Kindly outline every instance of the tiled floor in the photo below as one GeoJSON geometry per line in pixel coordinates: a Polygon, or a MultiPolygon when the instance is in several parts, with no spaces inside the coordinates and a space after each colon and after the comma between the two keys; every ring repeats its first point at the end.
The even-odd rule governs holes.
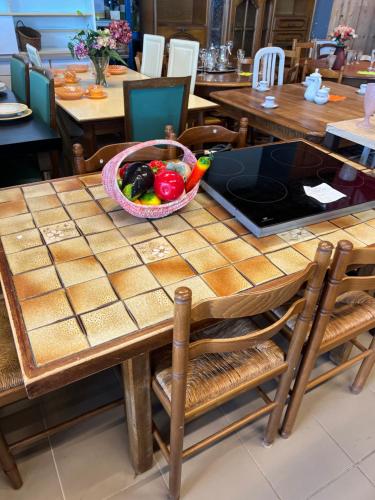
{"type": "MultiPolygon", "coordinates": [[[[363,392],[356,397],[348,391],[348,386],[353,377],[354,370],[350,370],[306,395],[296,430],[288,440],[278,439],[271,448],[263,448],[261,440],[265,417],[187,461],[183,467],[183,500],[306,500],[375,500],[375,372],[363,392]]],[[[155,465],[148,473],[135,477],[127,453],[128,446],[122,406],[58,435],[17,456],[19,467],[24,479],[23,489],[16,491],[9,487],[4,476],[0,474],[0,500],[105,500],[163,500],[167,498],[167,470],[160,452],[155,453],[155,465]]],[[[96,406],[121,395],[118,373],[113,369],[49,396],[37,402],[22,402],[2,410],[3,428],[9,440],[13,441],[28,433],[56,423],[62,418],[68,418],[85,409],[96,406]]],[[[190,444],[243,414],[258,403],[256,395],[250,394],[236,399],[224,407],[188,425],[187,429],[186,444],[190,444]]],[[[162,409],[155,407],[157,419],[164,427],[167,421],[162,409]]],[[[328,360],[324,360],[318,370],[329,364],[328,360]]]]}

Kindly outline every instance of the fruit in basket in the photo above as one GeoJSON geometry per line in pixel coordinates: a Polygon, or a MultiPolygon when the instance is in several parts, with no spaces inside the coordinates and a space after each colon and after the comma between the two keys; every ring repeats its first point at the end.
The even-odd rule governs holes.
{"type": "Polygon", "coordinates": [[[162,170],[155,176],[154,189],[156,196],[162,200],[167,202],[172,201],[180,197],[183,192],[185,188],[185,184],[183,179],[181,175],[174,171],[166,170],[162,170]]]}
{"type": "Polygon", "coordinates": [[[154,173],[156,174],[166,168],[166,164],[164,161],[158,160],[153,160],[148,164],[154,173]]]}
{"type": "Polygon", "coordinates": [[[142,162],[135,162],[128,165],[124,173],[122,180],[122,184],[121,188],[125,196],[132,201],[138,198],[152,188],[154,184],[154,180],[155,176],[150,167],[142,162]]]}
{"type": "Polygon", "coordinates": [[[174,171],[180,174],[183,178],[185,182],[191,174],[191,170],[190,166],[186,163],[182,161],[176,160],[178,161],[169,161],[166,166],[166,170],[174,171]]]}
{"type": "Polygon", "coordinates": [[[210,167],[211,163],[211,159],[206,156],[201,156],[197,161],[186,183],[186,193],[193,189],[203,176],[208,168],[210,167]]]}
{"type": "Polygon", "coordinates": [[[161,203],[161,199],[157,197],[155,193],[153,192],[148,192],[144,194],[136,201],[138,201],[143,205],[154,205],[152,206],[160,205],[161,203]]]}

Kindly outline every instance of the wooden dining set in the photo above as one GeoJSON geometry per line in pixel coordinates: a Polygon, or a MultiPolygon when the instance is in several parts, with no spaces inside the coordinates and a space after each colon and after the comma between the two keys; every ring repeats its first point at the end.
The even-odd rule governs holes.
{"type": "MultiPolygon", "coordinates": [[[[0,409],[25,398],[35,399],[111,367],[120,367],[125,397],[10,444],[0,430],[0,464],[14,489],[23,486],[16,459],[18,451],[113,407],[124,403],[131,459],[136,475],[151,469],[155,443],[169,464],[169,496],[175,500],[181,497],[181,472],[184,460],[266,414],[263,444],[268,447],[280,436],[291,439],[306,393],[354,365],[360,366],[351,386],[353,394],[361,393],[375,362],[375,336],[366,346],[361,335],[375,328],[375,275],[375,208],[267,236],[256,237],[206,192],[200,190],[192,202],[165,219],[141,219],[128,214],[104,190],[101,171],[108,160],[140,141],[164,137],[166,127],[170,138],[193,150],[205,144],[229,144],[234,148],[248,147],[250,127],[268,136],[285,141],[301,140],[362,172],[370,173],[366,166],[353,162],[328,149],[332,144],[326,134],[327,123],[362,117],[363,98],[353,87],[330,81],[331,92],[345,98],[322,106],[303,100],[304,87],[299,81],[269,88],[279,106],[273,110],[261,107],[265,95],[235,73],[229,89],[211,92],[209,99],[191,93],[191,76],[155,78],[127,69],[125,75],[108,77],[107,99],[55,100],[53,75],[47,70],[30,69],[17,58],[27,86],[33,71],[43,83],[41,113],[37,119],[62,133],[72,160],[72,175],[59,177],[57,167],[42,181],[0,189],[0,409]],[[257,390],[264,404],[189,447],[184,447],[185,424],[250,390],[257,390]],[[168,438],[153,418],[151,400],[155,396],[171,421],[168,438]],[[98,150],[98,136],[118,131],[121,124],[126,142],[108,144],[98,150]],[[319,357],[329,352],[334,362],[328,372],[312,375],[319,357]],[[205,125],[206,115],[217,109],[221,124],[205,125]],[[170,100],[170,88],[177,89],[168,109],[168,120],[156,120],[170,100]],[[225,117],[237,123],[238,132],[224,128],[225,117]],[[81,128],[81,135],[72,138],[72,126],[81,128]],[[267,390],[273,380],[274,396],[267,390]]],[[[176,159],[176,149],[150,146],[126,158],[126,162],[176,159]]],[[[230,76],[196,78],[196,88],[213,82],[218,88],[229,84],[230,76]]],[[[22,90],[22,77],[12,90],[16,98],[30,102],[32,96],[22,90]]],[[[91,73],[80,73],[81,85],[93,82],[91,73]]]]}

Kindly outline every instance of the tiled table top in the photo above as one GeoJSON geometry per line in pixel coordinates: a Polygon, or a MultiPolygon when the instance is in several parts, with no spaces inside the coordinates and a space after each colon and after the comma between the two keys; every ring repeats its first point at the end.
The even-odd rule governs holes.
{"type": "Polygon", "coordinates": [[[375,243],[375,211],[371,210],[275,235],[256,238],[205,193],[199,193],[193,202],[179,212],[165,219],[153,220],[138,219],[126,213],[102,189],[100,174],[75,177],[0,190],[0,269],[25,383],[30,395],[37,395],[119,362],[131,353],[142,352],[142,345],[163,335],[170,335],[174,290],[184,284],[192,289],[194,303],[205,298],[236,293],[286,274],[290,274],[304,268],[313,257],[319,240],[328,240],[335,244],[341,239],[349,239],[358,247],[375,243]]]}

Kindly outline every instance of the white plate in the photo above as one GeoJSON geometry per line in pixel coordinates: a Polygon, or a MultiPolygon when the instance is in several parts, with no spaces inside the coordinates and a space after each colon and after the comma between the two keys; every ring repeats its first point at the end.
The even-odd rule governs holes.
{"type": "Polygon", "coordinates": [[[22,113],[11,116],[1,117],[0,115],[0,122],[7,121],[11,121],[20,119],[31,115],[32,114],[32,110],[29,108],[28,108],[22,113]]]}
{"type": "Polygon", "coordinates": [[[262,102],[261,106],[266,109],[274,109],[278,107],[278,104],[274,104],[273,106],[267,106],[263,103],[262,102]]]}
{"type": "Polygon", "coordinates": [[[360,92],[359,89],[355,92],[360,95],[365,95],[365,92],[360,92]]]}
{"type": "Polygon", "coordinates": [[[268,87],[260,89],[259,87],[255,87],[256,90],[260,92],[265,92],[271,89],[269,88],[271,87],[268,87]]]}
{"type": "Polygon", "coordinates": [[[5,117],[14,116],[25,112],[28,108],[25,104],[17,103],[0,103],[0,117],[5,117]]]}

